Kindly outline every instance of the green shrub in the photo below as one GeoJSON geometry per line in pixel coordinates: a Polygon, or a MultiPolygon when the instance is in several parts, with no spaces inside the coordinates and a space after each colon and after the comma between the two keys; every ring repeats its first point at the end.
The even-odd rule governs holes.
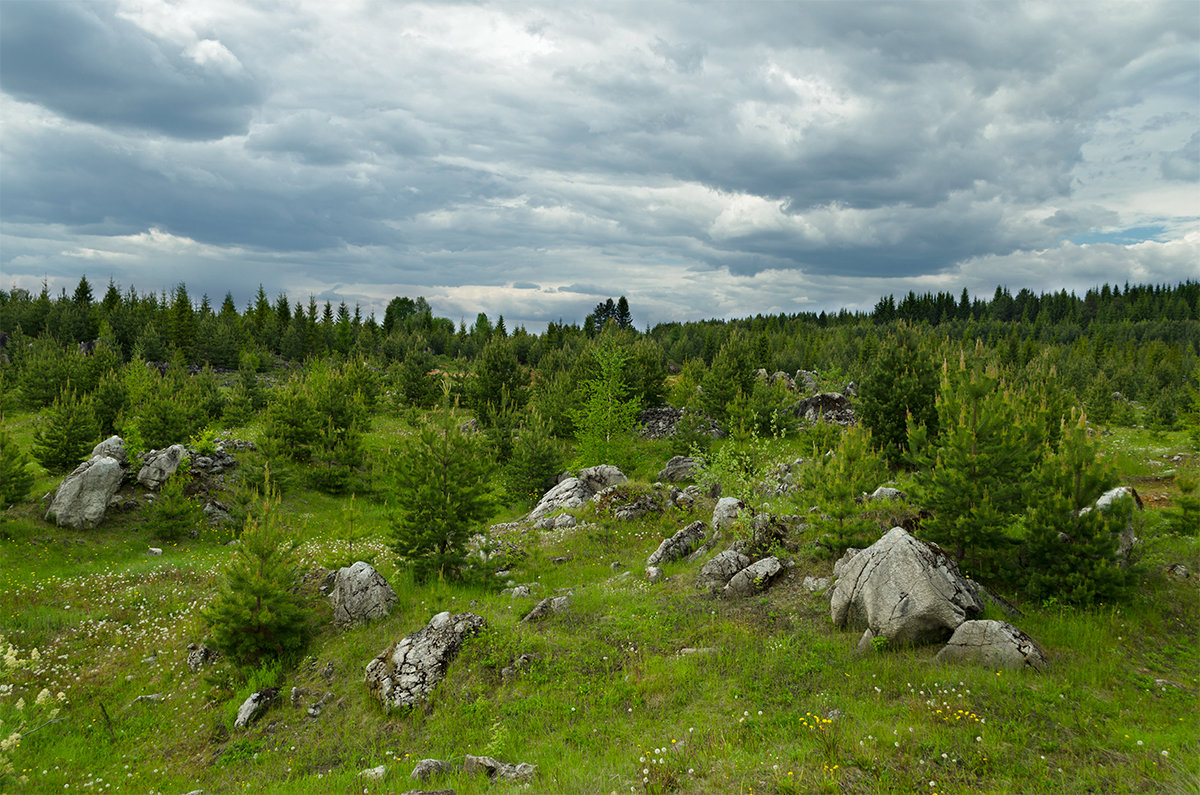
{"type": "Polygon", "coordinates": [[[34,482],[34,475],[29,470],[30,458],[15,442],[7,430],[0,426],[0,509],[25,500],[34,482]]]}
{"type": "Polygon", "coordinates": [[[50,472],[69,472],[82,462],[99,439],[100,432],[90,400],[80,398],[68,389],[61,393],[39,419],[34,435],[33,456],[50,472]]]}

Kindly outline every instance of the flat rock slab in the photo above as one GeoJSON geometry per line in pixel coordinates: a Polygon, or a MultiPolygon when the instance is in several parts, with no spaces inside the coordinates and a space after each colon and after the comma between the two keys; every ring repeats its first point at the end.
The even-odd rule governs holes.
{"type": "Polygon", "coordinates": [[[884,637],[890,645],[915,645],[945,642],[962,623],[982,613],[984,607],[975,583],[962,577],[955,562],[937,547],[917,539],[896,526],[874,544],[849,558],[844,558],[835,565],[836,582],[831,593],[831,618],[836,626],[868,629],[874,637],[884,637]]]}
{"type": "Polygon", "coordinates": [[[459,652],[465,639],[478,633],[488,625],[485,619],[473,613],[452,614],[443,612],[434,616],[427,626],[409,635],[380,654],[366,666],[365,680],[368,690],[388,709],[413,706],[428,696],[445,675],[450,664],[459,652]]]}
{"type": "Polygon", "coordinates": [[[987,668],[1003,668],[1013,670],[1022,670],[1028,668],[1041,672],[1048,667],[1045,655],[1036,642],[1021,630],[1008,623],[994,620],[974,620],[965,622],[957,628],[945,647],[935,656],[938,662],[977,664],[987,668]]]}

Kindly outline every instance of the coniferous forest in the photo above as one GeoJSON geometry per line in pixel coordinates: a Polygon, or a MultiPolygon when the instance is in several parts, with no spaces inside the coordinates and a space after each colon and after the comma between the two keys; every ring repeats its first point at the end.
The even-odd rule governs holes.
{"type": "Polygon", "coordinates": [[[422,786],[468,794],[523,784],[537,792],[1180,792],[1200,788],[1200,747],[1193,727],[1200,694],[1200,284],[1099,286],[1083,294],[996,290],[989,299],[946,293],[881,297],[871,312],[803,313],[643,326],[624,295],[536,334],[481,313],[472,324],[436,316],[425,298],[394,297],[380,319],[358,307],[260,290],[248,304],[109,284],[102,291],[82,277],[73,293],[0,292],[0,790],[398,792],[422,786]],[[888,595],[864,596],[849,588],[908,549],[946,576],[957,618],[899,626],[921,586],[905,586],[887,617],[877,617],[888,595]],[[1021,662],[957,633],[969,624],[1017,637],[1021,662]],[[402,653],[444,655],[410,694],[402,653]],[[438,760],[427,777],[409,781],[419,760],[438,760]]]}

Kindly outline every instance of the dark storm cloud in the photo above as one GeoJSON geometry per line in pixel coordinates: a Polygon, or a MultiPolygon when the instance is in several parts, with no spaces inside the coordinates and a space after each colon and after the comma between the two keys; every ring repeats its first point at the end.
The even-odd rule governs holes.
{"type": "Polygon", "coordinates": [[[468,317],[491,308],[518,319],[555,318],[624,292],[651,323],[681,312],[707,317],[850,303],[871,292],[987,284],[986,271],[1110,274],[1120,282],[1141,263],[1166,277],[1196,258],[1200,149],[1197,48],[1200,20],[1191,1],[1086,7],[1045,2],[456,4],[374,3],[352,9],[304,0],[272,8],[226,0],[5,3],[2,45],[4,272],[30,279],[96,258],[132,282],[152,259],[222,275],[206,284],[251,292],[256,286],[385,303],[401,290],[468,317]]]}
{"type": "Polygon", "coordinates": [[[261,93],[247,74],[230,74],[215,66],[201,63],[116,15],[113,3],[36,2],[20,0],[5,3],[0,31],[0,86],[11,96],[43,106],[74,120],[139,129],[191,140],[216,138],[244,132],[261,93]]]}

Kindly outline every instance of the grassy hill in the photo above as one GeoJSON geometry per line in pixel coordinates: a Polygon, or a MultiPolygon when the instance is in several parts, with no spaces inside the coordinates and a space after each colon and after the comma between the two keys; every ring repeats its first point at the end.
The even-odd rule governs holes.
{"type": "MultiPolygon", "coordinates": [[[[187,645],[206,637],[199,610],[211,600],[221,567],[230,557],[228,528],[166,545],[156,542],[142,510],[114,512],[94,531],[69,531],[44,523],[37,503],[13,506],[0,517],[0,723],[1,790],[38,792],[402,792],[420,786],[407,777],[419,758],[460,762],[467,753],[538,766],[528,791],[551,793],[663,792],[744,793],[1188,792],[1200,790],[1200,745],[1194,724],[1200,707],[1200,546],[1196,535],[1173,534],[1162,518],[1177,496],[1172,473],[1196,457],[1183,434],[1120,429],[1104,438],[1105,452],[1148,502],[1137,520],[1140,582],[1130,602],[1079,610],[1052,603],[1024,604],[1018,624],[1047,651],[1051,667],[1044,675],[938,665],[934,648],[894,649],[857,657],[858,633],[833,628],[827,600],[800,587],[805,576],[830,576],[833,561],[805,536],[789,539],[789,574],[761,596],[736,601],[711,597],[695,588],[700,564],[669,563],[664,582],[648,584],[641,568],[660,540],[692,521],[711,517],[711,501],[623,523],[591,506],[576,511],[581,526],[563,531],[508,530],[501,537],[525,553],[506,580],[530,585],[533,598],[512,598],[495,586],[437,581],[417,586],[387,546],[387,512],[380,499],[355,501],[294,487],[284,491],[282,515],[310,571],[367,559],[391,582],[401,600],[388,619],[336,632],[313,578],[305,587],[324,620],[304,659],[264,667],[245,679],[222,663],[195,673],[186,666],[187,645]],[[385,713],[362,684],[366,663],[442,610],[485,616],[489,628],[469,642],[423,709],[385,713]],[[232,729],[237,708],[250,692],[280,686],[282,698],[249,730],[232,729]],[[532,625],[518,623],[538,598],[566,590],[573,594],[569,612],[532,625]],[[536,655],[526,668],[506,677],[501,673],[521,654],[536,655]],[[382,781],[360,779],[360,770],[386,765],[382,781]],[[1163,571],[1180,562],[1193,573],[1183,580],[1163,571]],[[346,533],[351,509],[358,533],[346,533]],[[317,718],[307,708],[324,700],[317,718]]],[[[628,453],[630,477],[645,485],[670,454],[666,443],[639,441],[628,453]]],[[[424,785],[468,794],[516,788],[455,772],[424,785]]],[[[374,450],[387,449],[407,427],[395,418],[377,417],[365,443],[374,450]]],[[[800,514],[810,507],[801,492],[768,499],[764,509],[800,514]]],[[[21,444],[28,445],[32,414],[5,417],[21,444]]],[[[34,494],[51,490],[58,479],[40,475],[34,494]]],[[[521,510],[499,510],[494,521],[512,521],[521,510]]],[[[240,466],[254,468],[256,453],[242,453],[240,466]]],[[[126,486],[121,494],[140,498],[144,491],[126,486]]]]}

